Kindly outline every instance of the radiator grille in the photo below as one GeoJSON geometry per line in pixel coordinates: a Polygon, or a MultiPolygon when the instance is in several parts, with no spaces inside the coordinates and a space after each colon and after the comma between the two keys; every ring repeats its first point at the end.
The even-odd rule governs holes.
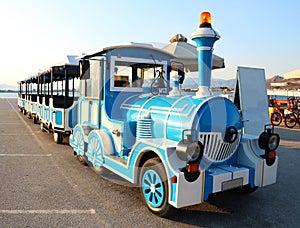
{"type": "Polygon", "coordinates": [[[232,143],[224,142],[220,132],[216,133],[212,132],[213,133],[201,133],[200,131],[200,140],[199,140],[204,146],[204,156],[208,159],[213,162],[219,162],[227,160],[234,153],[238,146],[240,141],[240,134],[238,135],[238,139],[236,140],[232,143]]]}
{"type": "Polygon", "coordinates": [[[136,137],[137,139],[146,138],[151,138],[152,136],[152,129],[151,131],[152,124],[152,120],[148,118],[143,118],[145,119],[139,119],[137,122],[136,137]]]}

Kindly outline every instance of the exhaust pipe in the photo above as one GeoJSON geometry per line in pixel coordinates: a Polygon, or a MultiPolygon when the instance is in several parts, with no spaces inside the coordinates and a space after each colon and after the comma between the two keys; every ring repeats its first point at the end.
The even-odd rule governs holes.
{"type": "Polygon", "coordinates": [[[212,28],[211,23],[211,16],[209,12],[202,12],[200,18],[200,25],[198,29],[191,35],[191,39],[195,41],[197,45],[198,57],[198,91],[195,97],[198,98],[206,97],[211,95],[210,87],[211,83],[212,58],[212,56],[214,43],[220,38],[219,34],[212,28]]]}

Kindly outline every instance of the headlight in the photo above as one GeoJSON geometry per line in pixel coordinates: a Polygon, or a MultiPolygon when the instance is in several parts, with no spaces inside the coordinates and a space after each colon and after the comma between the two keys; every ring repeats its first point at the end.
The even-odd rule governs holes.
{"type": "Polygon", "coordinates": [[[187,142],[189,141],[183,140],[177,145],[176,150],[177,156],[182,160],[188,162],[195,162],[201,159],[203,155],[203,146],[201,142],[197,141],[187,142]]]}
{"type": "Polygon", "coordinates": [[[236,128],[232,126],[230,128],[229,126],[226,130],[225,135],[225,140],[230,143],[233,143],[238,137],[238,132],[236,128]]]}
{"type": "Polygon", "coordinates": [[[279,146],[279,144],[280,138],[278,134],[275,134],[267,132],[263,132],[259,137],[258,144],[259,142],[259,147],[262,149],[273,151],[279,146]]]}
{"type": "Polygon", "coordinates": [[[189,144],[186,151],[187,160],[192,161],[196,161],[198,159],[201,152],[201,148],[199,144],[199,142],[193,142],[189,144]]]}

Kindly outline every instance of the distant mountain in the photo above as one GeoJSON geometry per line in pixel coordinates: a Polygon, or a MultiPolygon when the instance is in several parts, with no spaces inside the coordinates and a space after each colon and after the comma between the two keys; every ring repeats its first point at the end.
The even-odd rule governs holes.
{"type": "Polygon", "coordinates": [[[236,79],[231,79],[227,80],[223,79],[212,78],[211,82],[211,86],[212,88],[221,87],[226,87],[232,89],[236,88],[235,87],[236,81],[236,79]]]}
{"type": "Polygon", "coordinates": [[[18,90],[18,86],[17,85],[15,86],[4,84],[0,84],[0,90],[18,90]]]}
{"type": "Polygon", "coordinates": [[[273,76],[273,77],[266,80],[267,87],[268,89],[272,89],[271,83],[278,83],[283,82],[285,81],[283,77],[278,75],[277,75],[273,76]]]}

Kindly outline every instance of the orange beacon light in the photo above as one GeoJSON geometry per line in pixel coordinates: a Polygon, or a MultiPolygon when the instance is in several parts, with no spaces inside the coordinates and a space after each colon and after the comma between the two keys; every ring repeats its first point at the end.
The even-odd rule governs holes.
{"type": "Polygon", "coordinates": [[[213,27],[211,25],[211,14],[208,12],[202,12],[200,16],[200,28],[209,28],[213,27]]]}

